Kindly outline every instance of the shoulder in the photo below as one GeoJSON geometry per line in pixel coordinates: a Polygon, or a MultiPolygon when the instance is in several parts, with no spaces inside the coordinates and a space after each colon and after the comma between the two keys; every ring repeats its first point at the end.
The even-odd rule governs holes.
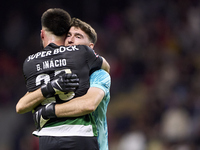
{"type": "Polygon", "coordinates": [[[98,70],[92,73],[90,77],[90,82],[91,86],[97,85],[101,85],[109,89],[111,84],[111,78],[109,74],[109,72],[108,74],[105,70],[101,69],[99,70],[98,70]]]}
{"type": "Polygon", "coordinates": [[[109,73],[102,69],[98,69],[100,70],[97,70],[91,74],[91,77],[100,76],[105,77],[109,77],[110,79],[110,77],[109,73]]]}

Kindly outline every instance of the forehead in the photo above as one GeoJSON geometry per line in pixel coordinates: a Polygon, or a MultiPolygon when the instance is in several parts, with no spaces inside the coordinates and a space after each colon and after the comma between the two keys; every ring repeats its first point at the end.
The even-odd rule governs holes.
{"type": "Polygon", "coordinates": [[[81,34],[85,36],[86,36],[86,33],[79,28],[77,27],[72,26],[69,31],[71,34],[78,34],[76,33],[81,34]]]}

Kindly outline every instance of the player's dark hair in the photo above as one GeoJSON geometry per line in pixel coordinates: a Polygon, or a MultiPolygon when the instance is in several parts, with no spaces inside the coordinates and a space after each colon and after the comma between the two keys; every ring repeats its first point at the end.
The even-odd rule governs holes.
{"type": "Polygon", "coordinates": [[[90,25],[83,21],[77,18],[72,18],[71,24],[71,28],[73,25],[74,27],[79,28],[83,31],[89,36],[89,40],[93,43],[96,44],[97,38],[97,34],[96,32],[90,25]]]}
{"type": "Polygon", "coordinates": [[[70,17],[69,13],[62,9],[58,8],[51,8],[44,12],[41,18],[41,23],[43,28],[44,27],[49,31],[56,35],[57,36],[61,36],[68,33],[70,27],[71,19],[71,15],[70,17]]]}

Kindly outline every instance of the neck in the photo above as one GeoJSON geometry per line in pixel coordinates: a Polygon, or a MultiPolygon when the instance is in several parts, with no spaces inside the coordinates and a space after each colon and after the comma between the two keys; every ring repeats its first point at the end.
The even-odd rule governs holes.
{"type": "Polygon", "coordinates": [[[43,43],[44,47],[45,47],[51,43],[53,43],[59,46],[64,45],[65,40],[66,36],[65,35],[61,36],[57,36],[49,32],[45,32],[44,34],[43,43]]]}
{"type": "Polygon", "coordinates": [[[59,46],[64,45],[64,38],[60,37],[52,36],[50,36],[46,42],[46,46],[50,44],[51,43],[53,43],[59,46]]]}

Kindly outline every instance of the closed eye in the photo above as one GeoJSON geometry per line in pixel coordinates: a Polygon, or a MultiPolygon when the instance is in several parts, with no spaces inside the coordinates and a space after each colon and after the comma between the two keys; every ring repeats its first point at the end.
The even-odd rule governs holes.
{"type": "Polygon", "coordinates": [[[80,39],[84,38],[82,34],[76,33],[75,36],[76,38],[80,39]]]}
{"type": "Polygon", "coordinates": [[[68,32],[67,37],[70,37],[72,35],[69,33],[68,32]]]}

